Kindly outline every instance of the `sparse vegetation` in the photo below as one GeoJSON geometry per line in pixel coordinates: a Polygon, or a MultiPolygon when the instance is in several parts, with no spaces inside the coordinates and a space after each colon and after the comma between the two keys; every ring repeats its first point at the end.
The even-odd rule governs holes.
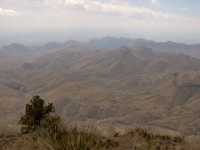
{"type": "Polygon", "coordinates": [[[20,134],[12,135],[0,134],[0,150],[7,150],[18,149],[22,150],[26,149],[39,150],[37,149],[46,150],[97,150],[134,150],[166,150],[170,149],[175,150],[179,149],[184,150],[188,150],[192,148],[185,142],[183,137],[179,136],[174,137],[167,135],[154,134],[140,127],[138,127],[129,131],[125,134],[121,135],[117,132],[111,137],[105,137],[98,133],[97,128],[92,125],[85,126],[79,127],[75,124],[66,123],[57,116],[53,117],[49,115],[49,112],[54,112],[55,110],[52,103],[47,106],[44,106],[44,101],[38,96],[34,96],[30,104],[26,104],[26,114],[19,120],[26,122],[21,124],[26,126],[22,128],[22,133],[28,133],[30,134],[20,134]],[[26,123],[30,120],[31,124],[26,123]]]}
{"type": "MultiPolygon", "coordinates": [[[[71,125],[65,124],[61,121],[59,124],[59,125],[56,132],[51,136],[47,136],[44,138],[40,136],[42,134],[38,134],[35,136],[40,138],[38,139],[41,141],[43,141],[41,146],[45,149],[64,150],[92,150],[101,149],[105,147],[106,145],[101,139],[101,137],[97,132],[95,127],[93,126],[88,126],[86,129],[85,127],[79,128],[75,125],[71,125]]],[[[48,132],[51,133],[53,133],[49,130],[48,132]]]]}
{"type": "Polygon", "coordinates": [[[15,141],[11,142],[6,145],[1,145],[0,150],[4,150],[10,149],[8,150],[18,149],[22,150],[26,149],[39,150],[37,149],[46,150],[94,150],[109,150],[107,149],[114,150],[169,150],[167,149],[176,150],[191,150],[193,149],[192,145],[187,144],[182,137],[178,136],[174,137],[168,135],[164,135],[154,134],[144,129],[139,127],[131,130],[124,134],[120,135],[119,133],[115,133],[112,137],[105,137],[100,135],[97,130],[93,125],[79,127],[75,125],[69,124],[64,124],[62,120],[57,127],[57,131],[53,133],[50,129],[38,128],[35,132],[30,134],[22,135],[16,138],[15,141]]]}
{"type": "Polygon", "coordinates": [[[115,133],[113,137],[113,139],[119,143],[119,147],[114,149],[116,149],[116,150],[120,149],[120,150],[124,149],[133,150],[131,149],[142,150],[159,150],[178,149],[182,149],[186,150],[189,149],[189,145],[186,143],[185,143],[183,138],[179,136],[174,137],[167,135],[154,134],[150,132],[147,131],[147,130],[140,127],[136,128],[127,132],[127,133],[123,135],[119,135],[119,133],[115,133]]]}

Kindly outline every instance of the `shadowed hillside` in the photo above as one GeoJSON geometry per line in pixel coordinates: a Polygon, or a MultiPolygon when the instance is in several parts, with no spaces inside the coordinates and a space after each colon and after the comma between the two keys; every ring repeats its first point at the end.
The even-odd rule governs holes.
{"type": "Polygon", "coordinates": [[[141,62],[140,58],[137,57],[125,46],[113,51],[109,51],[109,52],[106,50],[97,52],[89,57],[84,58],[79,60],[78,63],[72,64],[69,69],[70,70],[71,70],[74,72],[78,71],[78,73],[85,75],[105,76],[124,75],[132,74],[133,73],[137,71],[139,71],[142,66],[142,62],[141,62]]]}

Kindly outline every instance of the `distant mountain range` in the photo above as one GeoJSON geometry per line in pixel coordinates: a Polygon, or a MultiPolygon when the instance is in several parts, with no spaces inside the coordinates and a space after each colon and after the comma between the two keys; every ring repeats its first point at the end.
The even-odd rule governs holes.
{"type": "MultiPolygon", "coordinates": [[[[55,50],[64,48],[69,47],[80,45],[79,43],[73,40],[70,40],[62,44],[60,44],[56,42],[50,42],[48,43],[43,47],[38,48],[38,47],[35,49],[31,49],[31,50],[27,47],[21,44],[13,43],[7,46],[3,46],[0,50],[0,54],[3,53],[5,54],[20,55],[28,53],[31,51],[38,50],[36,51],[41,50],[46,50],[50,51],[51,50],[55,50]]],[[[34,47],[33,45],[32,47],[34,47]]]]}
{"type": "Polygon", "coordinates": [[[125,45],[131,48],[135,48],[140,46],[144,46],[145,47],[150,48],[155,51],[162,52],[182,53],[195,57],[200,58],[200,44],[188,45],[182,43],[170,42],[172,41],[164,42],[155,42],[151,40],[139,39],[135,39],[135,40],[127,38],[121,38],[109,37],[109,36],[101,39],[97,39],[91,40],[87,43],[86,42],[86,46],[102,49],[100,48],[108,48],[115,49],[125,45]]]}
{"type": "Polygon", "coordinates": [[[54,42],[50,42],[45,45],[44,49],[52,50],[53,49],[59,49],[73,46],[80,45],[79,43],[73,40],[70,40],[66,42],[62,44],[61,44],[54,42]]]}
{"type": "Polygon", "coordinates": [[[1,50],[0,51],[1,53],[15,55],[21,55],[30,51],[29,50],[26,46],[20,44],[12,43],[12,44],[7,46],[3,46],[1,50]]]}
{"type": "Polygon", "coordinates": [[[188,45],[182,43],[170,42],[172,41],[164,42],[157,42],[141,39],[137,39],[134,43],[132,47],[135,47],[142,46],[150,48],[155,51],[162,52],[179,53],[181,53],[195,57],[200,58],[200,44],[188,45]]]}
{"type": "MultiPolygon", "coordinates": [[[[43,47],[36,49],[42,51],[49,50],[47,51],[61,49],[68,47],[77,46],[84,46],[92,48],[101,49],[103,48],[116,49],[123,46],[127,46],[130,48],[135,48],[141,46],[145,46],[143,47],[149,48],[156,52],[163,52],[178,53],[176,54],[181,53],[192,56],[198,58],[200,58],[200,44],[188,45],[187,45],[183,43],[178,43],[169,41],[167,42],[157,42],[150,40],[141,39],[137,39],[123,38],[124,37],[118,38],[108,36],[101,39],[92,39],[84,45],[82,45],[74,40],[70,40],[62,44],[60,44],[56,42],[50,42],[48,43],[43,47]]],[[[12,44],[8,46],[4,46],[0,51],[0,52],[16,54],[28,53],[28,48],[22,45],[18,44],[12,44]]]]}
{"type": "Polygon", "coordinates": [[[135,40],[128,38],[122,38],[124,37],[118,38],[113,37],[107,36],[109,37],[105,37],[101,39],[92,39],[84,45],[86,45],[86,46],[100,49],[103,48],[108,48],[115,49],[125,45],[128,46],[132,46],[132,44],[133,44],[135,40]]]}

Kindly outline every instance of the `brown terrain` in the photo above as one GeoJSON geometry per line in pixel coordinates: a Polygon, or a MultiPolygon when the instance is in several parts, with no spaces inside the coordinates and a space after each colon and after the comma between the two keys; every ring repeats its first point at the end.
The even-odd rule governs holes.
{"type": "Polygon", "coordinates": [[[98,49],[85,47],[71,40],[60,47],[55,43],[49,43],[55,46],[53,48],[45,47],[32,52],[21,46],[13,44],[11,46],[3,47],[0,53],[0,117],[0,126],[13,128],[18,126],[17,122],[24,113],[24,107],[34,95],[39,95],[47,102],[53,102],[56,108],[56,113],[68,121],[83,122],[92,122],[96,123],[103,128],[108,128],[108,131],[121,130],[133,126],[146,126],[159,131],[171,134],[175,133],[185,135],[189,140],[193,137],[197,137],[200,132],[200,59],[195,58],[181,53],[156,52],[149,48],[139,46],[136,48],[130,48],[123,46],[115,50],[107,49],[98,49]]]}

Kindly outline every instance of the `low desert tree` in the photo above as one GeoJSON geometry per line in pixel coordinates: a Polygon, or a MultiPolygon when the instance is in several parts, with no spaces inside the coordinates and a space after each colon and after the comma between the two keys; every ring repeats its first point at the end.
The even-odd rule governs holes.
{"type": "MultiPolygon", "coordinates": [[[[30,103],[26,104],[25,112],[24,116],[21,117],[19,121],[19,123],[23,125],[21,131],[22,129],[22,133],[29,133],[34,131],[39,127],[41,126],[41,122],[45,120],[48,122],[49,117],[50,118],[52,119],[53,117],[49,114],[55,112],[55,107],[54,109],[53,103],[47,103],[49,104],[45,106],[45,104],[44,100],[40,98],[40,96],[36,95],[38,96],[33,96],[33,97],[30,101],[30,103]]],[[[54,117],[57,118],[59,117],[54,117]]]]}

